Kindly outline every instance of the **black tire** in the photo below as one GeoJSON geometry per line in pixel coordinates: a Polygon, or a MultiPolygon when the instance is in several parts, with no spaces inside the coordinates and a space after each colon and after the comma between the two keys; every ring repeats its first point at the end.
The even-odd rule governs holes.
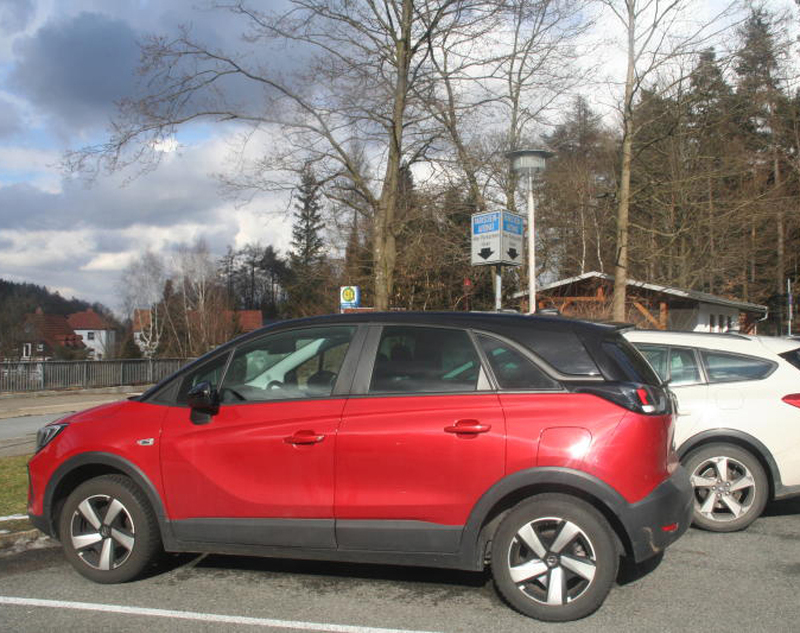
{"type": "Polygon", "coordinates": [[[75,569],[84,576],[98,583],[122,583],[134,579],[156,560],[161,551],[161,541],[156,517],[144,493],[127,477],[120,475],[105,475],[84,482],[71,493],[64,504],[59,520],[59,533],[66,557],[75,569]]]}
{"type": "Polygon", "coordinates": [[[745,529],[761,515],[769,496],[769,486],[765,472],[759,461],[752,453],[735,445],[724,443],[717,443],[704,446],[689,453],[683,460],[684,466],[689,473],[694,491],[694,503],[693,524],[697,527],[714,532],[730,532],[745,529]]]}
{"type": "Polygon", "coordinates": [[[509,512],[500,523],[492,541],[491,568],[497,590],[512,607],[525,615],[544,621],[568,621],[583,618],[598,609],[614,584],[619,564],[619,554],[613,532],[604,517],[592,506],[577,498],[561,494],[542,494],[524,501],[509,512]]]}

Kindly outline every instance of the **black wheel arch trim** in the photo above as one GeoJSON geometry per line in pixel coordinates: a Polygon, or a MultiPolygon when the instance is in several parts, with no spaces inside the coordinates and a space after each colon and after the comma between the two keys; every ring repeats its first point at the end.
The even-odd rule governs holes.
{"type": "Polygon", "coordinates": [[[797,494],[796,487],[788,487],[783,485],[779,469],[776,461],[770,450],[759,440],[750,434],[735,429],[723,428],[705,430],[689,438],[678,448],[678,455],[682,462],[689,453],[700,446],[713,443],[731,443],[752,453],[761,463],[767,467],[770,485],[770,498],[777,499],[797,494]]]}
{"type": "Polygon", "coordinates": [[[561,467],[536,467],[516,472],[501,479],[485,492],[473,508],[465,526],[462,543],[462,554],[470,560],[470,569],[482,569],[485,544],[481,538],[483,529],[494,517],[491,513],[504,499],[519,496],[520,500],[527,497],[526,491],[532,488],[541,488],[541,492],[575,492],[595,500],[601,504],[600,509],[610,521],[612,530],[622,539],[631,537],[629,527],[624,524],[625,520],[626,510],[630,505],[620,493],[601,480],[585,472],[561,467]],[[623,535],[619,533],[620,528],[625,531],[623,535]]]}
{"type": "Polygon", "coordinates": [[[105,466],[116,470],[129,477],[146,495],[156,515],[160,531],[165,544],[173,539],[161,498],[157,490],[145,473],[135,464],[113,453],[99,452],[88,452],[74,456],[59,466],[50,478],[45,489],[43,501],[43,514],[40,521],[46,529],[36,525],[41,529],[54,538],[58,538],[57,530],[53,513],[54,496],[59,487],[66,477],[78,469],[87,466],[105,466]]]}

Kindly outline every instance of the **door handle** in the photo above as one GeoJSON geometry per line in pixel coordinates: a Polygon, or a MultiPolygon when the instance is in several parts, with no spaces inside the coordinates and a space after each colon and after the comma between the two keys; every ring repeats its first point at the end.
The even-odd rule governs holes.
{"type": "Polygon", "coordinates": [[[444,428],[444,432],[459,434],[476,434],[488,432],[491,428],[491,425],[487,424],[481,424],[478,420],[470,419],[456,421],[453,425],[444,428]]]}
{"type": "Polygon", "coordinates": [[[325,435],[317,433],[311,430],[302,430],[289,437],[286,437],[284,441],[289,444],[298,445],[310,445],[324,441],[325,435]]]}

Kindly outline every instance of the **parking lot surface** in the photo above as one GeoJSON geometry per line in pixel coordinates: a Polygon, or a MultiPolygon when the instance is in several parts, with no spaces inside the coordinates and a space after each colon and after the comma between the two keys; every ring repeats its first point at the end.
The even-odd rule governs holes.
{"type": "Polygon", "coordinates": [[[775,503],[745,533],[715,534],[692,529],[668,551],[660,565],[644,576],[623,578],[624,583],[614,588],[600,611],[581,621],[559,625],[540,623],[519,615],[499,601],[487,574],[398,567],[352,565],[222,556],[183,556],[171,558],[164,569],[146,579],[124,585],[96,585],[74,573],[57,548],[32,550],[0,558],[0,631],[81,631],[87,628],[132,631],[211,631],[294,630],[369,633],[382,629],[409,631],[498,632],[555,630],[604,632],[647,631],[797,631],[800,618],[800,500],[775,503]]]}

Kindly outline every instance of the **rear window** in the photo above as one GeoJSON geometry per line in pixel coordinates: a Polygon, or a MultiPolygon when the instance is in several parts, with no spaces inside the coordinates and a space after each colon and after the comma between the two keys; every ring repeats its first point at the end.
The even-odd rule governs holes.
{"type": "Polygon", "coordinates": [[[604,341],[602,345],[603,349],[616,364],[628,380],[645,384],[659,385],[662,381],[648,362],[628,341],[621,337],[604,341]]]}
{"type": "Polygon", "coordinates": [[[725,382],[755,380],[763,379],[773,372],[776,366],[773,362],[758,358],[712,351],[704,350],[701,353],[708,377],[709,382],[725,382]]]}

